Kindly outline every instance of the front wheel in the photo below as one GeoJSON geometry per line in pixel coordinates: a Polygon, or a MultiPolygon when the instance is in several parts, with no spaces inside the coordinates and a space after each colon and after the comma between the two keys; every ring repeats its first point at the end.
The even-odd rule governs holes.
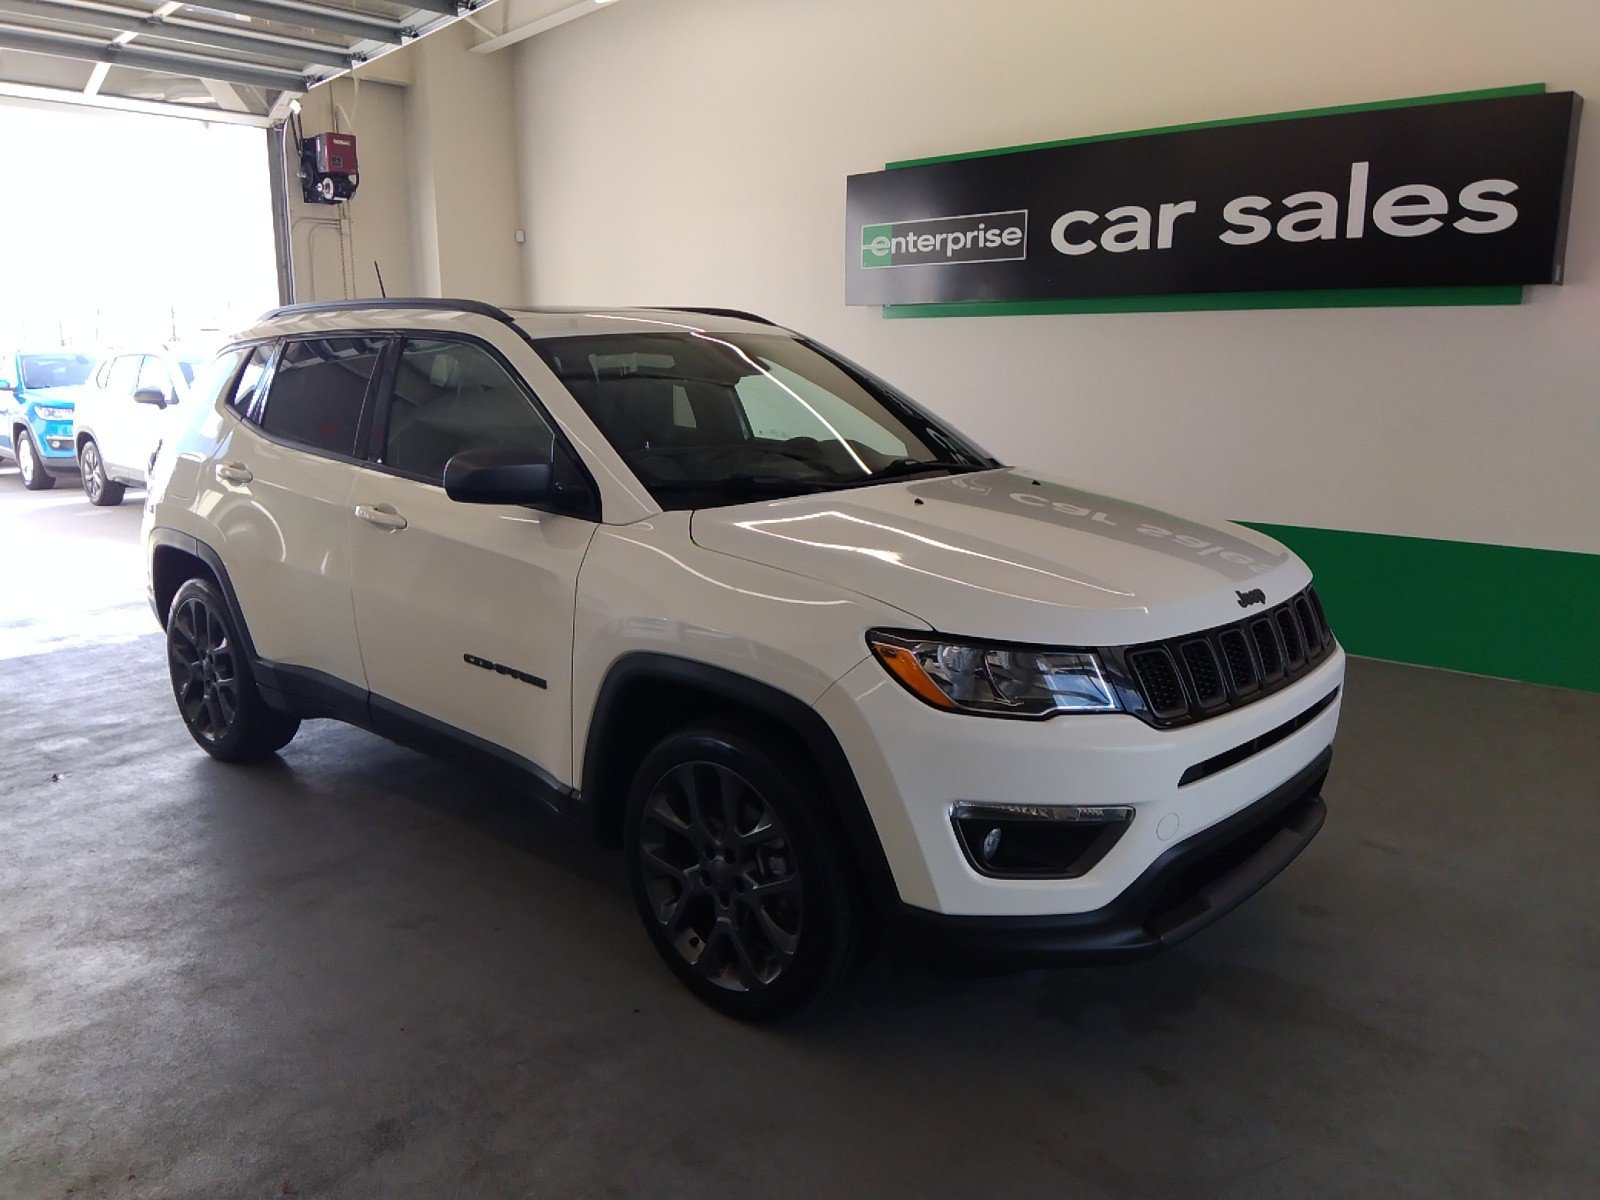
{"type": "Polygon", "coordinates": [[[180,715],[194,740],[211,756],[226,762],[248,762],[268,757],[289,743],[301,722],[268,707],[256,687],[238,631],[221,593],[209,580],[190,579],[179,588],[170,606],[167,624],[169,672],[180,715]]]}
{"type": "Polygon", "coordinates": [[[45,469],[31,434],[25,429],[20,431],[16,444],[16,449],[20,475],[25,488],[34,491],[49,490],[55,486],[55,479],[45,469]]]}
{"type": "Polygon", "coordinates": [[[116,506],[122,503],[125,493],[125,485],[111,480],[106,474],[104,463],[96,442],[87,438],[79,453],[79,466],[85,493],[90,502],[97,506],[116,506]]]}
{"type": "Polygon", "coordinates": [[[839,832],[817,771],[765,732],[729,722],[691,726],[662,740],[641,763],[630,792],[625,833],[628,872],[638,909],[653,943],[666,964],[697,997],[727,1015],[754,1022],[780,1019],[815,1005],[834,989],[858,958],[860,918],[839,832]]]}

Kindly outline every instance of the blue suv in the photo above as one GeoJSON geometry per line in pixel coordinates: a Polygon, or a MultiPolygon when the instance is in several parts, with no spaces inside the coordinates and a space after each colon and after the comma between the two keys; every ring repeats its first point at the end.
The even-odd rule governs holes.
{"type": "Polygon", "coordinates": [[[78,477],[79,471],[73,439],[74,392],[89,379],[96,359],[69,349],[38,351],[19,351],[0,354],[0,459],[11,458],[17,460],[24,486],[31,490],[51,489],[59,477],[78,477]]]}

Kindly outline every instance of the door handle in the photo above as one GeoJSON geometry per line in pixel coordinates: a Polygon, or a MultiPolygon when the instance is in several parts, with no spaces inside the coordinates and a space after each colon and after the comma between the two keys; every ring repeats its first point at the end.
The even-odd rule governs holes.
{"type": "Polygon", "coordinates": [[[216,468],[216,473],[219,478],[228,483],[237,484],[247,484],[253,480],[253,473],[242,463],[223,463],[216,468]]]}
{"type": "Polygon", "coordinates": [[[392,506],[385,504],[371,506],[359,504],[354,507],[354,514],[365,522],[386,530],[395,531],[406,528],[408,523],[392,506]]]}

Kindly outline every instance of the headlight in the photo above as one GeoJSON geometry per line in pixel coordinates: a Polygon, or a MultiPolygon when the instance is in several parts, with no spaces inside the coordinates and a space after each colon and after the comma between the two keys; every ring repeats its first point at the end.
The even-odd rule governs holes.
{"type": "Polygon", "coordinates": [[[879,662],[909,691],[935,708],[985,715],[1039,718],[1059,713],[1120,711],[1121,705],[1095,654],[1088,651],[998,645],[871,631],[867,642],[879,662]]]}
{"type": "Polygon", "coordinates": [[[34,408],[34,413],[38,419],[46,421],[54,421],[69,420],[73,418],[74,409],[69,406],[59,406],[39,405],[34,408]]]}

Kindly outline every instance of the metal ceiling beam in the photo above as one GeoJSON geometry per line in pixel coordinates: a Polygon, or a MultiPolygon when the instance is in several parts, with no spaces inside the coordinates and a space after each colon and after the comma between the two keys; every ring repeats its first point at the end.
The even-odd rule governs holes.
{"type": "Polygon", "coordinates": [[[185,7],[259,18],[352,38],[397,44],[403,40],[406,32],[399,23],[359,16],[347,10],[339,10],[312,4],[299,3],[294,0],[186,0],[185,7]]]}
{"type": "Polygon", "coordinates": [[[306,84],[303,76],[296,71],[279,70],[194,54],[144,49],[136,46],[110,44],[100,39],[67,34],[49,33],[8,24],[0,24],[0,48],[91,62],[99,62],[181,76],[259,87],[272,91],[304,91],[306,84]]]}
{"type": "Polygon", "coordinates": [[[230,31],[167,17],[158,17],[135,10],[69,0],[0,0],[0,13],[53,20],[94,29],[114,30],[229,51],[301,65],[311,64],[344,68],[352,66],[353,56],[335,47],[230,31]]]}
{"type": "Polygon", "coordinates": [[[0,102],[51,109],[62,104],[106,110],[247,126],[265,129],[271,124],[267,117],[244,113],[235,113],[204,106],[142,100],[47,86],[0,82],[0,102]]]}

